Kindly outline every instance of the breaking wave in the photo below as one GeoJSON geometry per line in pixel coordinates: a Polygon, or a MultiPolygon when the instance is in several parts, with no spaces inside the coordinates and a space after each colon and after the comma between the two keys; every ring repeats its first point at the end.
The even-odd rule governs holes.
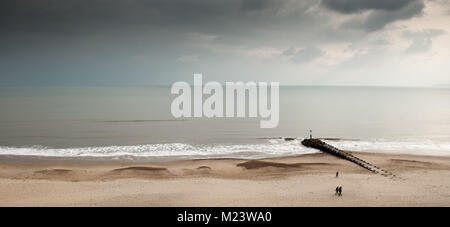
{"type": "MultiPolygon", "coordinates": [[[[251,144],[191,144],[179,143],[153,144],[126,146],[81,147],[67,148],[54,148],[41,146],[21,147],[0,147],[0,155],[14,155],[60,157],[118,157],[122,156],[143,157],[174,157],[179,156],[212,158],[223,157],[258,158],[297,155],[316,153],[319,151],[301,146],[301,139],[286,141],[283,139],[267,139],[263,143],[251,144]]],[[[355,151],[411,154],[430,155],[450,155],[450,142],[416,141],[390,141],[378,140],[370,141],[348,140],[326,140],[328,143],[341,149],[355,151]]]]}
{"type": "Polygon", "coordinates": [[[281,156],[314,153],[317,151],[302,146],[299,140],[286,142],[283,140],[269,140],[265,143],[259,144],[219,144],[195,145],[180,143],[154,144],[126,146],[83,147],[71,148],[53,148],[40,146],[24,147],[0,147],[0,155],[28,155],[39,156],[62,157],[106,157],[125,156],[148,157],[192,156],[197,157],[240,157],[255,158],[281,156]]]}

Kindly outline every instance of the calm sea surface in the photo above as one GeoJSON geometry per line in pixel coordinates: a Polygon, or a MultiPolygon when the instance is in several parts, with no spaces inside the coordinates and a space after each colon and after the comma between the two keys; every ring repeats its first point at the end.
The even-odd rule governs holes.
{"type": "Polygon", "coordinates": [[[279,127],[272,129],[261,129],[259,126],[260,118],[173,118],[170,111],[171,102],[177,96],[170,94],[170,87],[24,87],[16,88],[6,87],[0,88],[0,154],[18,154],[16,155],[127,157],[245,157],[252,158],[311,153],[316,151],[302,147],[299,141],[285,141],[279,137],[307,137],[311,128],[315,137],[340,138],[329,142],[341,148],[360,151],[441,155],[450,155],[450,89],[428,88],[333,87],[319,87],[298,86],[280,88],[280,114],[279,127]]]}

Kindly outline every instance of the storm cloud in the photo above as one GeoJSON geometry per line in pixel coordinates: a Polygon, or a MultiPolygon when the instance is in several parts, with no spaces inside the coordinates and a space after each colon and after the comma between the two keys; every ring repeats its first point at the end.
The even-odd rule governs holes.
{"type": "MultiPolygon", "coordinates": [[[[105,29],[110,29],[137,26],[145,28],[169,28],[202,30],[209,31],[213,30],[218,31],[218,26],[230,26],[239,27],[239,22],[244,24],[257,22],[262,19],[269,20],[278,18],[282,20],[287,18],[274,15],[284,14],[282,11],[287,4],[296,5],[293,9],[306,10],[309,4],[292,2],[287,0],[215,0],[211,1],[205,0],[131,0],[126,1],[118,0],[80,0],[5,0],[0,3],[0,16],[1,30],[28,30],[61,31],[105,29]],[[305,5],[303,9],[299,9],[299,5],[305,5]]],[[[286,12],[287,15],[295,12],[286,12]]]]}
{"type": "MultiPolygon", "coordinates": [[[[445,56],[445,38],[450,30],[445,27],[447,23],[426,24],[421,27],[409,24],[394,28],[388,25],[432,15],[424,13],[427,8],[433,10],[448,9],[450,4],[444,1],[404,0],[389,1],[351,0],[126,0],[2,0],[0,6],[0,85],[118,85],[167,84],[190,77],[193,72],[201,72],[210,79],[219,81],[244,79],[251,80],[279,80],[286,83],[307,83],[321,84],[332,83],[337,78],[353,83],[354,78],[346,80],[346,74],[364,63],[352,59],[365,57],[374,61],[389,59],[397,60],[395,51],[416,56],[427,52],[430,48],[440,45],[441,56],[445,56]],[[438,35],[420,32],[433,30],[443,31],[438,35]],[[400,50],[395,50],[401,42],[405,43],[400,50]],[[329,74],[341,76],[331,78],[329,74]]],[[[357,78],[360,84],[367,80],[363,77],[357,78]]]]}
{"type": "Polygon", "coordinates": [[[355,18],[351,19],[344,24],[344,27],[362,29],[368,31],[374,31],[382,29],[388,24],[396,21],[409,19],[421,15],[425,6],[423,0],[400,0],[396,1],[386,0],[373,1],[369,0],[323,0],[321,4],[332,10],[345,14],[359,14],[367,11],[368,15],[359,15],[355,18]]]}
{"type": "Polygon", "coordinates": [[[376,10],[395,11],[400,9],[418,0],[394,0],[396,1],[388,0],[375,0],[377,1],[371,0],[323,0],[321,3],[330,9],[335,10],[339,12],[347,14],[352,13],[359,12],[367,10],[376,10]]]}

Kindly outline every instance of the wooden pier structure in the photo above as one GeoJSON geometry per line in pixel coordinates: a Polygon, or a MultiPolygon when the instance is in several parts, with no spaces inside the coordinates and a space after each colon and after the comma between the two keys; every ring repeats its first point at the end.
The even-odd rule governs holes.
{"type": "Polygon", "coordinates": [[[305,139],[301,142],[304,146],[316,149],[347,160],[352,162],[372,172],[380,174],[387,177],[395,177],[395,175],[383,169],[365,161],[355,156],[349,152],[347,151],[341,150],[320,140],[321,139],[305,139]]]}

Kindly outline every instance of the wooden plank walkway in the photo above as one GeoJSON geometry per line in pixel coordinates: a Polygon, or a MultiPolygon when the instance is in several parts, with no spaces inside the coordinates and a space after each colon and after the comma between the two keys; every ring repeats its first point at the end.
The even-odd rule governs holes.
{"type": "Polygon", "coordinates": [[[359,165],[364,168],[375,173],[377,173],[387,177],[395,177],[395,175],[383,169],[365,161],[357,157],[346,151],[342,150],[339,149],[324,142],[319,139],[305,139],[301,142],[304,146],[308,147],[320,150],[320,151],[328,153],[333,155],[347,160],[359,165]]]}

